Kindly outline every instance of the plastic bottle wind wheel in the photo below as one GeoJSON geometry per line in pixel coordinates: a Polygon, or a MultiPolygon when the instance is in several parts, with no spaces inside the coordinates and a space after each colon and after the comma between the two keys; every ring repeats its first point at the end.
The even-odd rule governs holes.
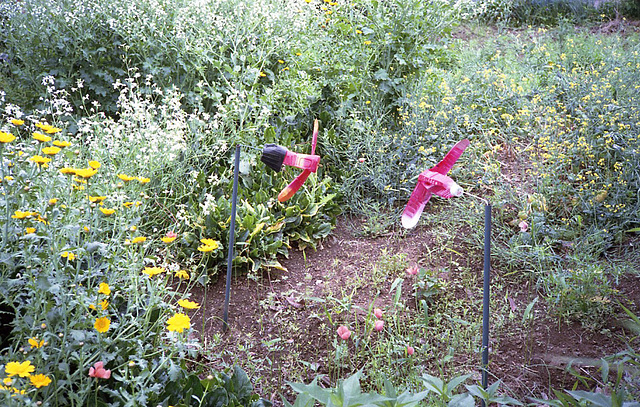
{"type": "Polygon", "coordinates": [[[266,144],[263,148],[261,159],[268,167],[278,172],[281,170],[283,165],[304,169],[292,182],[279,193],[278,198],[279,202],[284,202],[291,198],[300,188],[312,172],[316,172],[319,165],[320,156],[314,154],[317,142],[318,132],[318,122],[317,118],[314,122],[312,141],[312,147],[310,155],[293,152],[282,146],[274,144],[266,144]]]}
{"type": "Polygon", "coordinates": [[[464,190],[454,181],[446,175],[448,173],[470,143],[466,138],[456,144],[447,154],[444,159],[432,168],[423,172],[419,175],[417,184],[402,215],[402,227],[409,229],[415,227],[417,224],[426,204],[434,193],[443,198],[449,198],[453,196],[461,196],[464,190]]]}

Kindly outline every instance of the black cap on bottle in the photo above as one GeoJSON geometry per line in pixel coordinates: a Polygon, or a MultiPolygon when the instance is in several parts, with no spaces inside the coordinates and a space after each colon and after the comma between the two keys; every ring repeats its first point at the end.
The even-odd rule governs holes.
{"type": "Polygon", "coordinates": [[[278,172],[280,171],[287,152],[287,149],[283,147],[276,144],[266,144],[263,148],[261,159],[268,167],[278,172]]]}

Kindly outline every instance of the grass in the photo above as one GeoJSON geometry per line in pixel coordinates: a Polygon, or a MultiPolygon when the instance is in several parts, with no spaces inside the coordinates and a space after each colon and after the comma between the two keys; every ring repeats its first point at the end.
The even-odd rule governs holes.
{"type": "MultiPolygon", "coordinates": [[[[476,199],[433,200],[421,222],[430,228],[429,239],[413,257],[385,246],[371,255],[364,269],[348,258],[337,258],[316,282],[313,275],[280,293],[270,292],[262,272],[283,269],[279,260],[293,249],[315,248],[330,233],[340,212],[366,217],[359,234],[410,239],[411,233],[393,226],[420,173],[437,162],[454,142],[467,137],[472,143],[450,175],[472,194],[487,199],[494,205],[494,295],[495,331],[531,332],[543,308],[558,324],[577,321],[592,332],[607,331],[621,310],[615,284],[634,268],[635,254],[628,254],[626,262],[609,261],[610,249],[627,245],[639,220],[640,117],[638,107],[639,38],[638,33],[595,35],[560,18],[558,27],[536,26],[503,31],[481,39],[454,40],[450,35],[465,13],[493,13],[505,22],[514,11],[540,18],[538,11],[492,1],[476,5],[444,2],[294,1],[283,8],[268,0],[253,8],[232,0],[194,7],[191,2],[81,2],[75,5],[98,13],[76,13],[69,4],[40,1],[0,10],[0,50],[3,54],[0,149],[1,213],[0,302],[8,331],[2,334],[0,398],[10,404],[97,405],[133,402],[142,405],[190,405],[192,395],[212,404],[267,405],[235,363],[241,363],[265,399],[282,390],[288,381],[309,381],[324,373],[327,393],[316,385],[293,385],[301,406],[351,394],[381,404],[406,390],[415,404],[473,403],[472,399],[517,404],[498,376],[487,390],[476,386],[481,300],[477,292],[482,234],[482,207],[476,199]],[[280,174],[266,171],[255,150],[243,150],[235,267],[257,284],[261,312],[274,311],[278,326],[263,318],[230,349],[220,350],[221,336],[194,338],[191,317],[204,312],[183,308],[196,284],[207,284],[224,265],[230,214],[231,147],[238,142],[258,146],[271,141],[307,153],[311,122],[317,117],[322,122],[318,148],[323,164],[289,203],[273,199],[294,175],[293,169],[280,174]],[[99,361],[112,373],[103,379],[88,374],[99,361]],[[290,344],[289,336],[311,326],[313,336],[290,344]],[[316,358],[305,359],[314,339],[323,345],[316,358]],[[298,305],[310,309],[309,321],[299,321],[298,305]],[[351,330],[348,340],[336,336],[338,325],[351,330]],[[71,145],[53,150],[53,140],[71,145]],[[417,275],[405,273],[417,262],[417,275]],[[442,379],[459,389],[455,395],[442,379]]],[[[627,376],[600,383],[630,400],[636,398],[627,376]]],[[[637,364],[637,354],[630,352],[622,363],[637,364]]],[[[545,15],[553,20],[569,11],[559,9],[545,15]]],[[[584,393],[566,393],[578,400],[584,393]]]]}

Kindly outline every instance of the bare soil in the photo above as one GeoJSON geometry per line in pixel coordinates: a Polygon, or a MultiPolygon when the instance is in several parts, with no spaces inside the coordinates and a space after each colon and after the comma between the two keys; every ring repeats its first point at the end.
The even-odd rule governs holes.
{"type": "MultiPolygon", "coordinates": [[[[430,251],[439,241],[428,226],[421,226],[410,232],[390,232],[383,236],[363,237],[359,221],[345,217],[340,219],[331,236],[322,243],[317,251],[291,251],[289,258],[280,260],[288,271],[273,270],[250,280],[246,274],[234,276],[232,282],[227,331],[222,331],[223,306],[225,295],[225,279],[223,275],[206,290],[196,289],[192,298],[205,304],[204,341],[209,350],[205,363],[217,368],[239,363],[256,381],[256,392],[278,404],[281,394],[291,398],[286,382],[291,381],[311,381],[318,373],[327,373],[327,363],[337,323],[332,326],[322,311],[322,304],[314,300],[356,291],[352,300],[366,310],[375,300],[375,306],[385,309],[391,305],[392,297],[389,288],[396,276],[391,276],[382,283],[367,284],[367,274],[380,265],[381,257],[406,259],[410,263],[437,269],[451,262],[467,267],[478,276],[475,287],[459,287],[456,273],[443,273],[438,277],[451,281],[457,297],[482,298],[482,247],[470,247],[463,237],[470,232],[461,228],[453,238],[448,251],[435,255],[430,251]]],[[[492,280],[501,283],[491,289],[492,302],[501,304],[493,308],[490,335],[490,381],[501,379],[511,395],[524,401],[528,397],[553,397],[552,389],[572,388],[577,379],[567,371],[568,366],[587,376],[595,374],[599,358],[627,349],[624,341],[630,337],[615,319],[605,330],[586,329],[578,322],[559,322],[542,301],[536,307],[535,316],[527,326],[522,324],[522,316],[526,307],[537,294],[531,282],[506,275],[499,265],[492,264],[492,280]],[[500,327],[493,328],[497,320],[500,327]]],[[[640,276],[631,274],[621,279],[616,287],[623,302],[638,314],[640,310],[640,276]]],[[[411,276],[405,276],[402,301],[412,302],[411,276]]],[[[460,364],[480,366],[471,349],[468,355],[463,355],[460,364]]],[[[425,370],[437,374],[432,363],[437,354],[417,361],[424,364],[425,370]]],[[[193,316],[194,327],[203,327],[200,311],[193,316]]],[[[475,301],[474,312],[481,318],[481,310],[475,301]]],[[[637,246],[640,242],[636,239],[625,244],[637,246]]]]}

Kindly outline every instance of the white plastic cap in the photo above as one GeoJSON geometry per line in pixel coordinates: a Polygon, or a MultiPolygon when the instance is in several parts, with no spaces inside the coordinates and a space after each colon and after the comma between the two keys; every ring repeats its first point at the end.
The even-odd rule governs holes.
{"type": "Polygon", "coordinates": [[[451,187],[450,191],[452,196],[456,196],[457,197],[462,195],[464,191],[463,192],[463,188],[456,184],[455,184],[451,187]]]}

